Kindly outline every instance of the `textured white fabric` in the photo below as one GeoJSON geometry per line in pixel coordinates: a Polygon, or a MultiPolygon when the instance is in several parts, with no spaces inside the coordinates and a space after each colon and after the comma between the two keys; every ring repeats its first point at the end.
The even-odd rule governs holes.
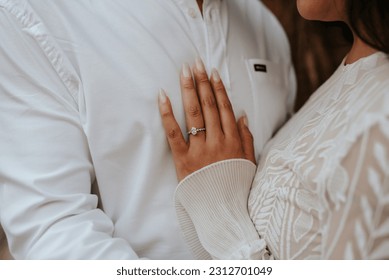
{"type": "Polygon", "coordinates": [[[176,218],[172,199],[176,177],[174,166],[158,112],[157,97],[160,86],[167,91],[182,129],[186,131],[178,76],[183,62],[193,63],[197,55],[203,59],[208,70],[214,67],[219,68],[237,114],[246,113],[250,119],[255,119],[256,149],[257,155],[275,130],[283,122],[287,113],[287,104],[294,96],[294,80],[287,40],[278,22],[258,0],[220,0],[204,1],[202,18],[195,0],[148,0],[136,1],[114,0],[0,0],[0,205],[1,221],[8,238],[11,251],[15,258],[64,259],[114,258],[188,259],[193,257],[182,238],[176,218]],[[258,62],[268,64],[268,72],[255,72],[253,65],[258,62]],[[101,197],[99,201],[104,211],[97,208],[98,198],[90,193],[92,184],[98,188],[101,197]]]}
{"type": "MultiPolygon", "coordinates": [[[[293,259],[389,259],[389,61],[386,54],[377,53],[349,65],[341,65],[331,78],[315,93],[305,105],[277,134],[268,144],[260,160],[249,197],[248,204],[249,213],[260,239],[266,244],[267,252],[258,247],[260,258],[293,259]]],[[[202,186],[180,184],[179,188],[193,188],[192,193],[196,196],[196,188],[201,188],[203,198],[212,193],[221,193],[224,189],[238,189],[224,180],[213,179],[224,175],[227,170],[233,173],[226,178],[236,176],[243,170],[227,168],[234,162],[225,163],[209,167],[206,174],[199,172],[193,176],[192,181],[202,182],[213,191],[208,191],[202,186]]],[[[197,230],[202,229],[198,234],[201,244],[193,244],[198,247],[204,246],[205,250],[212,254],[214,248],[201,240],[208,235],[214,235],[215,227],[205,217],[215,212],[215,208],[236,209],[229,205],[226,199],[222,206],[214,203],[201,204],[201,217],[193,217],[196,204],[186,208],[197,230]]],[[[216,238],[227,241],[218,247],[218,258],[231,258],[230,247],[239,246],[244,251],[254,239],[225,238],[225,231],[219,230],[216,238]]],[[[251,229],[246,219],[234,219],[234,214],[218,216],[231,227],[236,226],[248,233],[251,229]]],[[[246,173],[241,182],[230,182],[248,188],[243,183],[252,178],[246,173]]],[[[248,251],[242,258],[246,258],[252,252],[248,251]]]]}
{"type": "Polygon", "coordinates": [[[255,173],[256,167],[252,162],[245,160],[229,160],[220,162],[202,169],[185,178],[178,186],[175,194],[176,202],[177,216],[184,231],[186,239],[193,249],[196,258],[210,258],[199,244],[199,240],[213,258],[220,259],[226,254],[232,258],[236,258],[248,252],[247,258],[251,258],[249,250],[254,254],[258,254],[258,248],[265,243],[259,240],[255,229],[252,224],[248,214],[247,204],[247,200],[253,178],[255,173]],[[253,242],[238,244],[233,243],[237,240],[252,240],[253,242]],[[209,205],[213,205],[211,213],[207,211],[209,205]],[[234,221],[241,221],[239,227],[234,224],[234,221]],[[222,186],[219,188],[213,188],[214,184],[222,186]],[[222,239],[219,238],[219,232],[223,232],[222,239]],[[245,250],[241,250],[241,246],[246,246],[245,250]],[[231,244],[231,246],[226,246],[226,244],[231,244]],[[250,250],[250,248],[255,248],[255,250],[250,250]]]}

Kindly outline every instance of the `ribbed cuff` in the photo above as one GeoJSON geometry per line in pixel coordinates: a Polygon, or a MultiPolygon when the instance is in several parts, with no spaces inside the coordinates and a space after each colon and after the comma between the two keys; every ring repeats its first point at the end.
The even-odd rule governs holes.
{"type": "Polygon", "coordinates": [[[248,258],[261,258],[265,251],[266,245],[259,237],[249,216],[247,208],[247,200],[256,168],[252,162],[242,159],[234,159],[219,162],[208,166],[188,176],[178,185],[175,196],[177,214],[181,228],[190,247],[198,258],[209,257],[210,254],[215,259],[248,258]]]}

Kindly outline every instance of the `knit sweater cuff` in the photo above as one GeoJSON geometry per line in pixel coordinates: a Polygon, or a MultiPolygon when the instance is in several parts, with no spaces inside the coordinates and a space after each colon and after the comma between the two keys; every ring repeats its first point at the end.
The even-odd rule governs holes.
{"type": "Polygon", "coordinates": [[[248,195],[250,190],[256,167],[252,162],[242,159],[234,159],[219,162],[208,166],[188,176],[178,185],[175,195],[176,210],[179,222],[187,242],[197,258],[232,259],[262,259],[267,254],[265,242],[260,239],[249,216],[247,206],[248,195]]]}

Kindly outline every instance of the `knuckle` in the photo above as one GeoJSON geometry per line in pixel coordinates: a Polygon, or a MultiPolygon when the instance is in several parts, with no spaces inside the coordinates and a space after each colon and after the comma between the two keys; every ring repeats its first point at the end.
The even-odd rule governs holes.
{"type": "Polygon", "coordinates": [[[192,117],[196,118],[200,116],[201,116],[201,111],[199,106],[195,105],[190,105],[189,107],[188,105],[187,111],[188,115],[192,117]]]}
{"type": "Polygon", "coordinates": [[[168,110],[161,112],[161,114],[162,118],[167,119],[174,117],[173,113],[171,112],[173,111],[168,110]]]}
{"type": "Polygon", "coordinates": [[[193,90],[195,88],[193,82],[194,81],[190,78],[186,78],[182,80],[182,85],[183,89],[188,90],[193,90]]]}
{"type": "Polygon", "coordinates": [[[232,104],[228,101],[230,100],[222,100],[220,104],[221,109],[232,111],[232,104]]]}
{"type": "Polygon", "coordinates": [[[217,82],[213,84],[215,91],[219,92],[223,92],[224,90],[224,86],[222,82],[217,82]]]}
{"type": "Polygon", "coordinates": [[[196,81],[199,84],[208,84],[209,82],[208,76],[204,73],[199,73],[201,74],[198,74],[196,81]]]}
{"type": "Polygon", "coordinates": [[[202,104],[204,107],[213,108],[217,105],[216,104],[215,100],[212,96],[208,96],[202,99],[202,104]]]}
{"type": "Polygon", "coordinates": [[[169,128],[167,135],[170,140],[174,140],[178,139],[179,133],[178,129],[176,128],[171,128],[170,130],[169,128]]]}

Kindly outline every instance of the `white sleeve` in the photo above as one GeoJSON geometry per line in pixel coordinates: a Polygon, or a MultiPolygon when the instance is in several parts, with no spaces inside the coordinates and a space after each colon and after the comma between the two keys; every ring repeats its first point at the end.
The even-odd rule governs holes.
{"type": "Polygon", "coordinates": [[[188,243],[197,258],[232,259],[267,259],[271,257],[267,250],[265,241],[259,237],[248,213],[247,204],[248,196],[256,167],[251,161],[240,159],[234,159],[219,162],[208,166],[188,176],[178,185],[175,196],[177,215],[181,228],[188,243]]]}
{"type": "Polygon", "coordinates": [[[337,171],[331,179],[328,194],[332,209],[327,229],[324,235],[332,237],[326,239],[327,243],[323,246],[325,259],[389,259],[389,118],[386,119],[368,129],[355,141],[337,169],[337,171]]]}
{"type": "Polygon", "coordinates": [[[29,13],[11,5],[16,1],[0,1],[0,175],[0,207],[1,221],[7,236],[11,253],[18,259],[121,259],[138,258],[126,240],[113,237],[114,227],[112,221],[97,206],[98,198],[91,194],[91,185],[95,178],[91,157],[88,148],[88,141],[84,133],[78,110],[78,101],[70,86],[66,69],[60,67],[66,64],[65,58],[49,44],[50,36],[44,33],[44,27],[29,13]]]}

